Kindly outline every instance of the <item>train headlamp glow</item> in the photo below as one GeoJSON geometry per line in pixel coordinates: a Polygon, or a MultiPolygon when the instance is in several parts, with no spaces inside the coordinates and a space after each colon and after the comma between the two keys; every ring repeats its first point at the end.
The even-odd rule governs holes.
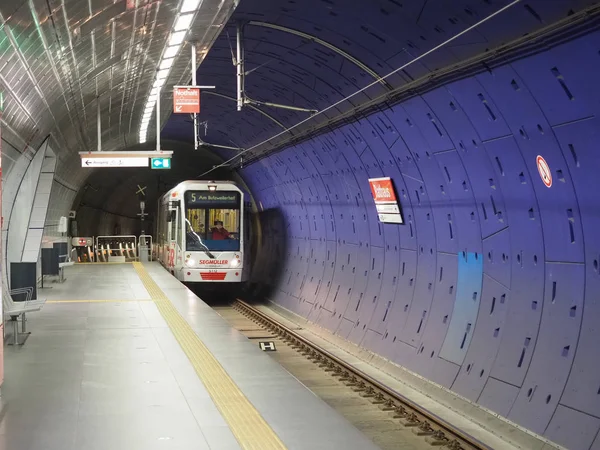
{"type": "Polygon", "coordinates": [[[217,187],[216,185],[210,185],[209,183],[208,187],[209,191],[216,191],[217,187]]]}
{"type": "Polygon", "coordinates": [[[238,259],[235,259],[231,261],[230,264],[231,267],[238,267],[240,262],[239,261],[238,259]]]}
{"type": "Polygon", "coordinates": [[[195,260],[191,259],[188,259],[186,262],[186,264],[190,267],[194,266],[195,264],[195,260]]]}

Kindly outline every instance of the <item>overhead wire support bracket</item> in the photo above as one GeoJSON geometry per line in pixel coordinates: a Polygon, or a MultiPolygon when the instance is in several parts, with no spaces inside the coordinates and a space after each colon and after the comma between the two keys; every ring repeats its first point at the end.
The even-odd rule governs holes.
{"type": "Polygon", "coordinates": [[[238,147],[227,146],[223,145],[207,143],[199,138],[199,145],[202,146],[219,148],[231,150],[240,151],[244,151],[244,148],[238,147]]]}
{"type": "Polygon", "coordinates": [[[243,25],[239,20],[236,24],[236,54],[233,58],[233,62],[236,67],[237,91],[237,111],[241,111],[244,105],[258,105],[271,107],[309,113],[312,115],[317,114],[319,111],[315,109],[310,109],[276,103],[253,100],[248,97],[245,92],[245,78],[246,74],[250,74],[252,71],[245,72],[244,62],[245,63],[243,40],[243,25]]]}
{"type": "Polygon", "coordinates": [[[269,102],[265,102],[261,101],[253,100],[245,96],[244,104],[253,105],[265,106],[278,108],[292,110],[302,112],[308,112],[312,114],[318,113],[318,110],[314,109],[310,109],[286,105],[269,102]]]}

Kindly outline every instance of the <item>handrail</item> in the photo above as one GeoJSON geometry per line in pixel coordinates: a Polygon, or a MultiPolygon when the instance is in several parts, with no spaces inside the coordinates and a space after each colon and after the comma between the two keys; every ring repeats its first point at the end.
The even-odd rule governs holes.
{"type": "Polygon", "coordinates": [[[153,239],[152,235],[149,235],[143,234],[138,237],[138,241],[136,249],[138,260],[141,256],[140,250],[142,246],[142,240],[143,238],[145,243],[146,241],[149,237],[149,245],[144,245],[144,247],[147,247],[149,251],[148,256],[150,261],[153,261],[152,253],[153,247],[153,239]]]}

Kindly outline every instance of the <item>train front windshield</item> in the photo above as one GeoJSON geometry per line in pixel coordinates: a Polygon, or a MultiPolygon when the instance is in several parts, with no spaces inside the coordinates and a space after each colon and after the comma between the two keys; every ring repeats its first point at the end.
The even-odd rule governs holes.
{"type": "Polygon", "coordinates": [[[233,191],[188,191],[185,195],[186,221],[186,251],[240,251],[240,213],[241,196],[239,192],[233,191]]]}

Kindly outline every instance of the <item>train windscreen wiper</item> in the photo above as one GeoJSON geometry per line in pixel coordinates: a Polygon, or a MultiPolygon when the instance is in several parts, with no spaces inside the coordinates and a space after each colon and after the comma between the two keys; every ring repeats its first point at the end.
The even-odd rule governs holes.
{"type": "Polygon", "coordinates": [[[208,248],[202,241],[200,237],[195,231],[192,226],[190,222],[186,217],[185,219],[190,229],[193,236],[195,236],[198,241],[198,243],[205,249],[200,251],[202,251],[211,259],[216,259],[216,257],[212,254],[208,248]]]}

